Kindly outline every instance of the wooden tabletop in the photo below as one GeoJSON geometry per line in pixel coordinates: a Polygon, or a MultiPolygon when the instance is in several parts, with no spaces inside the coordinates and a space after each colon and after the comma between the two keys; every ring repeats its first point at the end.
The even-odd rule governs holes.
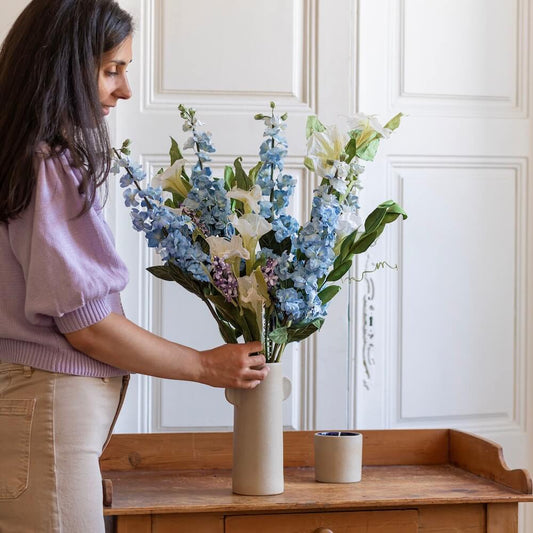
{"type": "Polygon", "coordinates": [[[226,514],[270,511],[338,510],[447,504],[533,502],[531,478],[524,469],[511,470],[506,467],[499,446],[481,438],[454,430],[390,430],[386,431],[363,431],[363,474],[361,482],[350,484],[317,483],[314,478],[313,432],[288,432],[284,433],[285,489],[282,494],[271,496],[242,496],[231,493],[231,433],[115,435],[101,460],[103,476],[111,480],[113,487],[112,505],[104,511],[109,515],[167,513],[211,513],[222,512],[226,514]]]}

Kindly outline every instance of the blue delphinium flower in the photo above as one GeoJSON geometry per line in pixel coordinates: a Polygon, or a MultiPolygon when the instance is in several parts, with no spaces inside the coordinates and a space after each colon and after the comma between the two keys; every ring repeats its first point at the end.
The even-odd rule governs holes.
{"type": "Polygon", "coordinates": [[[284,164],[283,160],[287,152],[286,147],[280,144],[273,146],[271,140],[265,140],[261,145],[259,155],[262,162],[273,166],[280,170],[283,170],[284,164]]]}
{"type": "Polygon", "coordinates": [[[137,196],[138,192],[136,189],[132,188],[128,188],[123,191],[124,202],[125,202],[126,207],[135,207],[139,205],[139,203],[137,200],[137,196]]]}
{"type": "Polygon", "coordinates": [[[280,116],[272,112],[271,116],[263,117],[266,128],[264,134],[264,136],[272,138],[278,142],[287,146],[286,138],[282,135],[282,131],[286,129],[286,125],[285,120],[286,116],[280,116]]]}
{"type": "Polygon", "coordinates": [[[272,178],[273,171],[272,170],[272,166],[269,164],[263,164],[257,175],[256,182],[261,188],[264,196],[269,197],[274,188],[274,182],[272,178]]]}
{"type": "Polygon", "coordinates": [[[301,293],[292,287],[287,288],[281,288],[276,291],[276,300],[277,306],[280,312],[293,322],[300,322],[305,315],[305,311],[306,305],[301,293]]]}
{"type": "MultiPolygon", "coordinates": [[[[154,248],[161,256],[163,262],[172,262],[185,272],[189,273],[195,280],[208,282],[209,278],[206,272],[210,267],[210,257],[202,249],[200,243],[193,238],[194,225],[188,216],[178,214],[164,205],[161,187],[156,188],[149,186],[144,189],[126,188],[123,192],[126,206],[134,208],[131,210],[132,224],[135,230],[144,232],[149,247],[154,248]]],[[[129,165],[129,160],[123,158],[120,167],[125,168],[133,183],[136,182],[133,165],[129,165]]],[[[122,183],[127,184],[129,180],[123,179],[122,183]]]]}
{"type": "Polygon", "coordinates": [[[295,239],[297,235],[300,228],[299,222],[293,217],[289,215],[285,214],[281,214],[277,219],[273,220],[272,224],[272,228],[275,233],[275,237],[277,242],[281,242],[287,238],[295,239]]]}
{"type": "Polygon", "coordinates": [[[191,176],[192,188],[183,203],[183,207],[194,212],[198,219],[198,223],[204,228],[205,236],[213,235],[218,236],[228,236],[229,225],[227,221],[231,211],[231,202],[227,197],[222,181],[211,178],[211,172],[206,169],[195,169],[191,176]]]}
{"type": "Polygon", "coordinates": [[[211,140],[211,135],[206,132],[198,132],[197,128],[198,122],[195,118],[194,111],[182,109],[182,116],[185,120],[186,130],[192,130],[192,135],[184,146],[184,149],[189,148],[196,149],[195,154],[197,158],[197,162],[193,168],[190,180],[192,187],[181,206],[188,211],[205,237],[212,235],[231,237],[232,230],[227,221],[231,211],[231,202],[226,196],[226,192],[223,181],[213,177],[211,169],[203,164],[210,160],[208,153],[216,152],[211,140]]]}
{"type": "Polygon", "coordinates": [[[256,183],[261,186],[265,199],[260,202],[261,215],[271,221],[284,212],[288,206],[290,197],[294,190],[296,182],[289,174],[282,174],[288,143],[282,132],[286,127],[285,121],[286,116],[277,116],[273,111],[271,116],[260,115],[256,118],[263,118],[266,128],[263,135],[268,138],[261,144],[259,152],[260,159],[263,164],[258,173],[256,183]]]}

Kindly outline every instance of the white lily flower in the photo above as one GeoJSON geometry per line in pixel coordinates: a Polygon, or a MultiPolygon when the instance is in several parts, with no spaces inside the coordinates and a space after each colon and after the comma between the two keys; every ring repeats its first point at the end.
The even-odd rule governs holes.
{"type": "Polygon", "coordinates": [[[247,243],[255,241],[256,245],[260,238],[272,229],[272,225],[263,217],[254,213],[247,213],[238,218],[236,215],[232,215],[229,220],[242,237],[245,247],[249,250],[252,255],[255,251],[255,244],[252,250],[247,243]]]}
{"type": "Polygon", "coordinates": [[[250,274],[251,269],[255,260],[255,255],[258,244],[260,238],[271,230],[272,226],[265,218],[257,214],[251,213],[247,213],[238,218],[235,214],[229,217],[229,221],[239,233],[242,238],[244,246],[248,251],[250,255],[250,259],[246,262],[247,274],[250,274]]]}
{"type": "Polygon", "coordinates": [[[314,168],[320,177],[324,177],[330,173],[332,162],[340,159],[341,155],[344,151],[345,147],[349,140],[349,136],[346,132],[342,131],[335,125],[326,127],[327,129],[321,132],[314,131],[307,141],[307,160],[312,162],[314,168]]]}
{"type": "Polygon", "coordinates": [[[245,207],[245,212],[248,213],[250,212],[257,213],[260,211],[259,201],[261,200],[262,196],[262,190],[260,186],[256,184],[248,191],[235,187],[231,190],[226,193],[227,198],[238,200],[244,203],[245,207]]]}
{"type": "Polygon", "coordinates": [[[262,330],[263,307],[270,305],[270,298],[268,294],[268,289],[262,273],[259,266],[251,275],[243,276],[237,278],[238,288],[238,298],[240,306],[252,310],[257,322],[257,330],[260,331],[262,330]]]}
{"type": "Polygon", "coordinates": [[[348,118],[347,122],[350,130],[372,130],[380,134],[385,138],[389,137],[391,133],[391,130],[383,127],[377,119],[375,115],[367,115],[359,113],[348,118]]]}
{"type": "Polygon", "coordinates": [[[152,186],[155,187],[161,186],[166,191],[176,192],[185,198],[189,192],[183,183],[181,177],[182,172],[187,163],[186,159],[178,159],[170,166],[164,172],[157,175],[152,178],[152,186]]]}
{"type": "Polygon", "coordinates": [[[237,278],[239,293],[239,301],[243,304],[250,304],[253,306],[262,305],[267,301],[260,289],[255,273],[251,275],[237,278]]]}
{"type": "Polygon", "coordinates": [[[245,260],[249,260],[250,255],[247,249],[243,245],[242,237],[238,235],[233,235],[230,241],[222,237],[214,236],[210,236],[206,238],[210,249],[210,254],[212,257],[216,256],[224,260],[230,260],[234,258],[241,258],[245,260]]]}

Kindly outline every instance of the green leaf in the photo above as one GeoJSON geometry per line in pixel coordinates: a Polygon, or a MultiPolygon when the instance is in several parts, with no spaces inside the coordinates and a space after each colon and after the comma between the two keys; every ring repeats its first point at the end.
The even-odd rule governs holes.
{"type": "MultiPolygon", "coordinates": [[[[172,191],[172,197],[173,203],[174,204],[169,207],[175,208],[179,207],[184,200],[185,198],[180,194],[174,191],[172,191]]],[[[165,205],[168,205],[167,202],[169,200],[165,201],[165,205]]]]}
{"type": "Polygon", "coordinates": [[[317,116],[313,115],[307,116],[306,129],[306,140],[311,136],[313,132],[321,132],[326,130],[326,128],[320,121],[317,116]]]}
{"type": "Polygon", "coordinates": [[[345,237],[342,242],[341,245],[338,258],[339,264],[345,261],[346,258],[351,255],[350,251],[356,238],[359,233],[357,229],[350,234],[345,237]]]}
{"type": "Polygon", "coordinates": [[[282,255],[283,251],[291,252],[292,243],[290,237],[285,238],[281,243],[278,243],[276,239],[274,230],[271,230],[262,236],[260,240],[260,244],[261,248],[267,248],[273,250],[276,255],[282,255]]]}
{"type": "Polygon", "coordinates": [[[389,200],[381,204],[369,215],[365,221],[365,231],[355,242],[350,251],[352,254],[359,254],[365,252],[376,240],[380,236],[384,229],[386,224],[393,222],[400,216],[404,219],[408,217],[403,209],[396,203],[389,200]]]}
{"type": "Polygon", "coordinates": [[[399,113],[396,115],[386,123],[384,127],[393,131],[399,127],[400,123],[402,117],[405,116],[403,113],[399,113]]]}
{"type": "Polygon", "coordinates": [[[356,149],[356,154],[358,158],[368,161],[373,161],[377,152],[379,146],[380,138],[376,137],[367,144],[356,149]]]}
{"type": "Polygon", "coordinates": [[[225,343],[236,344],[240,335],[237,334],[238,332],[226,322],[222,320],[217,321],[220,333],[225,343]]]}
{"type": "Polygon", "coordinates": [[[169,151],[171,165],[176,161],[180,159],[183,159],[183,156],[179,148],[177,141],[172,137],[170,137],[171,141],[171,147],[169,151]]]}
{"type": "Polygon", "coordinates": [[[262,167],[263,166],[263,162],[259,161],[249,172],[249,179],[252,184],[252,186],[255,185],[257,179],[257,175],[262,167]]]}
{"type": "Polygon", "coordinates": [[[223,296],[217,293],[218,294],[206,294],[205,298],[213,304],[217,319],[218,327],[223,339],[227,343],[236,343],[238,338],[242,335],[239,320],[241,318],[239,314],[238,309],[229,302],[227,302],[223,296]]]}
{"type": "Polygon", "coordinates": [[[172,279],[179,284],[188,291],[198,296],[203,299],[204,297],[203,286],[201,282],[197,281],[183,272],[180,268],[172,263],[167,263],[167,267],[169,272],[172,279]]]}
{"type": "Polygon", "coordinates": [[[331,300],[341,289],[341,287],[337,285],[330,285],[318,293],[318,296],[323,304],[325,304],[331,300]]]}
{"type": "Polygon", "coordinates": [[[408,218],[406,213],[396,202],[389,200],[382,203],[369,215],[365,221],[365,232],[373,231],[385,220],[384,224],[391,222],[401,215],[404,219],[408,218]]]}
{"type": "Polygon", "coordinates": [[[357,154],[357,145],[355,137],[351,137],[344,150],[346,154],[346,163],[350,163],[357,154]]]}
{"type": "Polygon", "coordinates": [[[288,335],[288,331],[287,327],[279,327],[270,332],[271,333],[267,336],[271,341],[277,344],[287,344],[289,336],[288,335]]]}
{"type": "Polygon", "coordinates": [[[293,342],[299,342],[319,330],[324,322],[323,317],[307,324],[298,324],[290,326],[287,330],[288,334],[287,344],[293,342]]]}
{"type": "Polygon", "coordinates": [[[228,322],[235,328],[239,327],[241,318],[238,308],[230,302],[226,301],[226,300],[221,294],[217,293],[218,294],[210,294],[204,295],[208,300],[213,303],[217,312],[228,322]]]}
{"type": "Polygon", "coordinates": [[[246,173],[243,168],[241,162],[243,157],[237,157],[234,162],[235,172],[237,187],[243,190],[248,191],[250,190],[253,184],[250,181],[246,173]]]}
{"type": "Polygon", "coordinates": [[[242,316],[244,317],[243,328],[243,334],[246,342],[261,340],[262,336],[262,328],[258,322],[258,318],[254,312],[250,309],[242,308],[242,316]]]}
{"type": "Polygon", "coordinates": [[[235,183],[235,175],[231,166],[227,165],[224,170],[224,176],[225,188],[228,192],[229,191],[234,187],[235,183]]]}
{"type": "Polygon", "coordinates": [[[313,172],[315,171],[314,163],[313,162],[309,157],[305,157],[304,160],[304,166],[309,170],[313,172]]]}
{"type": "Polygon", "coordinates": [[[173,277],[170,274],[169,270],[167,266],[151,266],[153,267],[148,267],[147,270],[148,271],[153,275],[158,278],[167,281],[173,281],[173,277]]]}
{"type": "Polygon", "coordinates": [[[337,281],[343,277],[350,269],[352,264],[351,260],[342,263],[328,274],[326,281],[329,282],[337,281]]]}

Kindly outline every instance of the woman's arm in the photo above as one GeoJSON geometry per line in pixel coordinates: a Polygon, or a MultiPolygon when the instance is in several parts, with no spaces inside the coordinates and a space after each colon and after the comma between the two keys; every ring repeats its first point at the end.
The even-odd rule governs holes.
{"type": "Polygon", "coordinates": [[[262,351],[262,346],[260,342],[240,344],[226,344],[210,350],[200,351],[166,340],[139,327],[123,316],[112,313],[104,319],[88,327],[64,335],[73,347],[95,359],[119,368],[133,372],[165,378],[194,381],[217,387],[246,388],[253,388],[267,375],[268,369],[265,365],[264,355],[250,355],[262,351]]]}

